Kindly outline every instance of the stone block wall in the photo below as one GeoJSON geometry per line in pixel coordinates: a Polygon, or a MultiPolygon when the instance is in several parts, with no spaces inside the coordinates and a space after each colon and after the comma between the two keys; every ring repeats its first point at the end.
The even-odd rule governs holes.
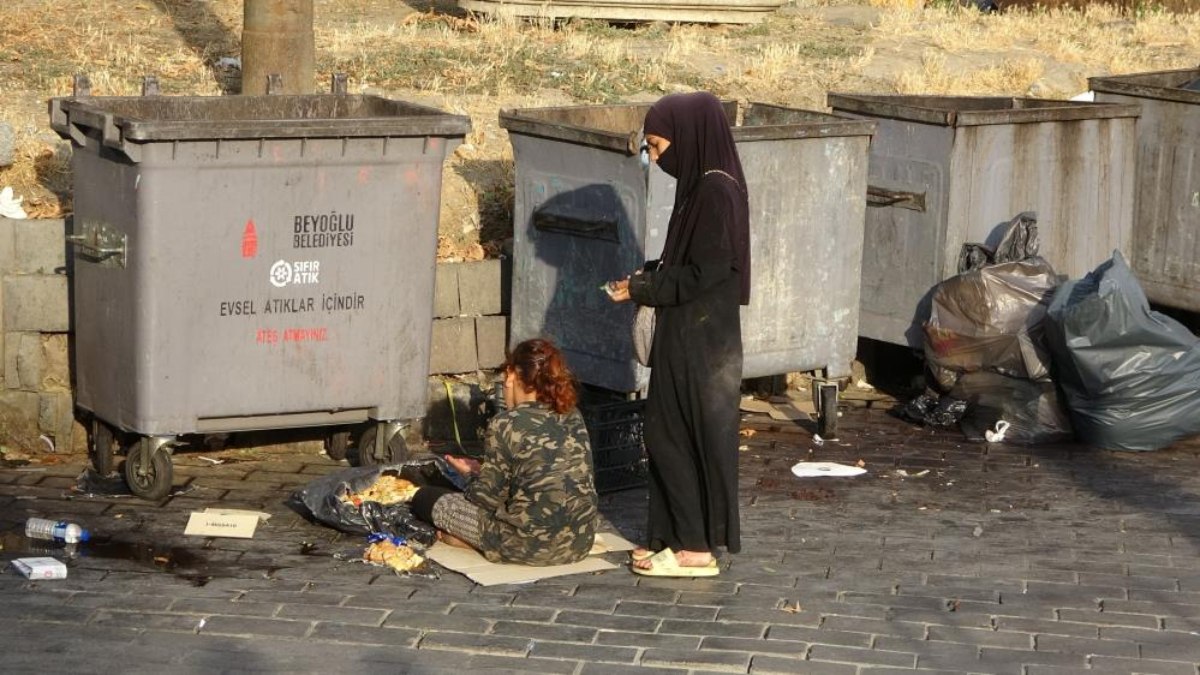
{"type": "Polygon", "coordinates": [[[62,451],[82,450],[86,442],[84,430],[74,420],[69,363],[68,336],[70,325],[64,220],[13,220],[0,218],[0,348],[3,354],[3,368],[0,383],[0,442],[29,449],[46,447],[43,435],[62,451]]]}
{"type": "Polygon", "coordinates": [[[430,372],[444,376],[431,378],[426,418],[423,422],[423,433],[427,438],[453,440],[456,436],[464,442],[478,440],[487,412],[487,400],[492,391],[494,370],[503,364],[506,355],[511,297],[511,261],[507,259],[438,265],[435,287],[435,301],[430,372]]]}
{"type": "MultiPolygon", "coordinates": [[[[64,220],[13,220],[0,217],[0,354],[4,355],[0,377],[0,443],[27,449],[46,449],[45,435],[61,451],[85,451],[87,431],[75,421],[69,353],[70,316],[66,227],[64,220]]],[[[505,260],[437,265],[431,365],[429,414],[422,428],[426,434],[438,438],[452,439],[454,427],[445,385],[449,381],[462,439],[474,440],[491,374],[504,361],[507,336],[511,266],[505,260]],[[440,374],[456,374],[447,379],[440,374]]]]}
{"type": "Polygon", "coordinates": [[[0,122],[0,167],[6,167],[11,165],[14,159],[15,145],[15,136],[13,128],[8,124],[4,122],[0,122]]]}
{"type": "Polygon", "coordinates": [[[430,369],[432,373],[466,373],[493,369],[501,365],[505,358],[511,295],[511,263],[507,260],[494,260],[438,265],[435,283],[435,298],[432,348],[430,369]]]}

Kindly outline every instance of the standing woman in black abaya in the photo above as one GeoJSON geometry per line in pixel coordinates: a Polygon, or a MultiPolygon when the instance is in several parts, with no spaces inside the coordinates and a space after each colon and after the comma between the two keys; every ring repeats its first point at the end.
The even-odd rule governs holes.
{"type": "Polygon", "coordinates": [[[677,179],[674,207],[660,263],[613,284],[613,301],[631,301],[656,308],[656,326],[650,357],[651,372],[644,429],[650,469],[648,543],[633,553],[632,571],[649,576],[711,576],[719,573],[714,553],[721,546],[733,554],[741,550],[737,482],[739,404],[742,363],[740,306],[749,303],[750,276],[749,207],[743,171],[723,107],[711,93],[696,93],[665,96],[648,110],[643,129],[650,156],[662,170],[677,179]]]}

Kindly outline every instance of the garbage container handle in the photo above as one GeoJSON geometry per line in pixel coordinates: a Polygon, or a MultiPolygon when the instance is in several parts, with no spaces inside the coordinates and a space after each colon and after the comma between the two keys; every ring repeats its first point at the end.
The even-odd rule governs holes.
{"type": "Polygon", "coordinates": [[[66,236],[67,242],[72,245],[78,247],[86,258],[104,265],[122,268],[126,267],[126,259],[128,247],[128,239],[127,235],[104,223],[93,221],[82,221],[79,234],[70,234],[66,236]]]}
{"type": "Polygon", "coordinates": [[[98,129],[101,134],[101,141],[105,146],[124,151],[124,142],[122,129],[115,123],[113,113],[77,108],[70,109],[64,116],[68,132],[74,140],[82,144],[86,135],[85,128],[91,128],[98,129]]]}
{"type": "Polygon", "coordinates": [[[122,130],[114,123],[114,119],[111,113],[105,112],[103,114],[101,130],[102,136],[102,142],[109,147],[120,150],[124,149],[124,143],[122,130]]]}
{"type": "Polygon", "coordinates": [[[880,186],[869,185],[867,189],[867,202],[869,206],[881,207],[894,206],[921,212],[926,211],[926,193],[888,189],[880,186]]]}
{"type": "Polygon", "coordinates": [[[587,238],[598,239],[615,242],[619,242],[618,225],[616,219],[596,218],[583,218],[572,215],[551,212],[544,210],[536,210],[532,216],[534,228],[540,231],[551,232],[587,238]]]}

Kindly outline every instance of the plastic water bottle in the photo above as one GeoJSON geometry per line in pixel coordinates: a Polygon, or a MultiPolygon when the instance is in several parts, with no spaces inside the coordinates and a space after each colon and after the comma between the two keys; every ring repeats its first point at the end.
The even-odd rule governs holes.
{"type": "Polygon", "coordinates": [[[28,538],[54,541],[70,544],[89,541],[90,536],[88,531],[75,524],[64,521],[56,521],[40,518],[32,517],[27,520],[25,533],[28,538]]]}

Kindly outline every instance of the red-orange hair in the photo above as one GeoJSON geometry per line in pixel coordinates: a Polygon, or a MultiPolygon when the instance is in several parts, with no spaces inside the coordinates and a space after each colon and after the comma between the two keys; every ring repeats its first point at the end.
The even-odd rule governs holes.
{"type": "Polygon", "coordinates": [[[575,379],[566,364],[565,359],[559,349],[551,341],[544,339],[536,338],[521,342],[510,353],[505,364],[506,369],[512,369],[524,385],[534,390],[538,401],[549,406],[558,414],[566,414],[575,408],[578,398],[575,379]]]}

